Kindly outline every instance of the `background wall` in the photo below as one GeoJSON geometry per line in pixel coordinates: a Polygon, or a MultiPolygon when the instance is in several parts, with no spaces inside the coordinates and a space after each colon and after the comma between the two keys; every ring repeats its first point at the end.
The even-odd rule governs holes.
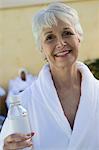
{"type": "MultiPolygon", "coordinates": [[[[0,9],[0,85],[1,85],[5,88],[7,88],[9,79],[11,79],[17,76],[18,69],[22,67],[26,67],[31,73],[36,74],[37,74],[44,63],[41,56],[40,52],[37,51],[34,44],[34,40],[32,34],[31,21],[32,23],[32,17],[35,12],[43,7],[44,7],[48,4],[43,5],[39,4],[41,5],[37,5],[33,6],[33,5],[21,7],[12,8],[0,9]]],[[[99,58],[99,0],[85,0],[87,1],[81,0],[74,0],[72,1],[68,0],[64,0],[67,4],[73,7],[78,11],[80,18],[81,23],[84,31],[84,40],[82,43],[79,53],[79,60],[84,60],[94,58],[99,58]]]]}

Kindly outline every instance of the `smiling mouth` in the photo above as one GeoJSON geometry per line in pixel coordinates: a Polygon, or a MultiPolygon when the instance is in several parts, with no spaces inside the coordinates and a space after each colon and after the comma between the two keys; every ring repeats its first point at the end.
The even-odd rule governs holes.
{"type": "Polygon", "coordinates": [[[60,52],[59,52],[53,56],[59,57],[62,57],[70,53],[72,50],[68,50],[60,52]]]}

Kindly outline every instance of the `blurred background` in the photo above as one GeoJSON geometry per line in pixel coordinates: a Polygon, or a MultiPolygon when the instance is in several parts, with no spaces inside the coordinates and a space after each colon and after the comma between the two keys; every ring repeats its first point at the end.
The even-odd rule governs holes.
{"type": "MultiPolygon", "coordinates": [[[[56,0],[0,0],[0,85],[1,85],[5,88],[7,88],[8,83],[9,79],[10,79],[16,76],[19,68],[24,67],[29,68],[27,69],[35,75],[38,74],[38,73],[44,62],[40,53],[36,48],[34,42],[34,40],[32,34],[32,29],[31,25],[32,21],[32,17],[34,13],[43,7],[44,7],[49,3],[56,0]]],[[[78,11],[80,19],[81,24],[84,31],[84,39],[81,46],[79,53],[79,60],[83,61],[89,59],[87,60],[92,59],[99,58],[99,0],[63,0],[65,1],[60,0],[60,2],[63,2],[73,7],[78,11]]]]}

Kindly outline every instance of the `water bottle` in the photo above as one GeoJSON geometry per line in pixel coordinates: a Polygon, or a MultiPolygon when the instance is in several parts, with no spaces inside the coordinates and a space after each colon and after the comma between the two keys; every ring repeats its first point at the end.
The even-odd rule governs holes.
{"type": "MultiPolygon", "coordinates": [[[[21,104],[20,99],[18,95],[12,95],[10,98],[10,106],[8,112],[8,116],[10,128],[13,133],[18,133],[27,134],[31,133],[31,129],[30,125],[27,111],[21,104]]],[[[29,150],[32,148],[24,148],[24,150],[29,150]]]]}

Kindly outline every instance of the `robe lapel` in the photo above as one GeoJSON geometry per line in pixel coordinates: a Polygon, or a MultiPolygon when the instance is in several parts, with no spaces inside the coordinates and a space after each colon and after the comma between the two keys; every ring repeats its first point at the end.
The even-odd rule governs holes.
{"type": "MultiPolygon", "coordinates": [[[[77,150],[77,147],[81,144],[79,143],[83,143],[84,142],[80,142],[86,137],[86,131],[87,133],[89,126],[90,128],[92,118],[94,113],[95,101],[95,94],[94,89],[95,91],[94,83],[94,79],[91,73],[89,74],[81,68],[79,68],[82,74],[82,78],[81,91],[81,96],[79,105],[78,110],[76,114],[74,125],[74,126],[71,137],[69,145],[68,150],[77,150]],[[94,86],[91,86],[92,85],[94,86]]],[[[87,71],[89,71],[88,69],[87,71]]]]}
{"type": "Polygon", "coordinates": [[[44,66],[46,67],[41,71],[43,71],[42,74],[44,75],[41,75],[40,83],[38,84],[40,84],[39,87],[42,87],[42,94],[44,102],[48,110],[53,117],[53,118],[56,122],[59,127],[63,130],[64,133],[65,131],[67,138],[68,136],[68,140],[70,140],[71,134],[71,129],[69,124],[68,121],[65,116],[59,100],[56,90],[54,86],[54,84],[52,80],[52,78],[49,72],[49,68],[48,66],[44,66]],[[47,90],[47,92],[45,91],[47,90]],[[42,86],[43,85],[45,86],[42,86]],[[46,87],[46,90],[45,89],[46,87]]]}

